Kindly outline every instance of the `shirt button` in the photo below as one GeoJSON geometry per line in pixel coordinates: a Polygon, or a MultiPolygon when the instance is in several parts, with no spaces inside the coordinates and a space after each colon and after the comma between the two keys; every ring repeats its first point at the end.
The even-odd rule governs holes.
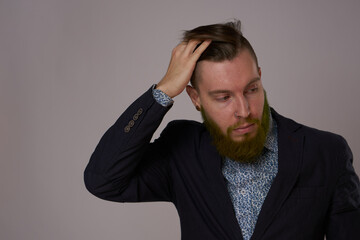
{"type": "Polygon", "coordinates": [[[240,192],[241,195],[246,195],[246,190],[244,189],[243,188],[240,192]]]}

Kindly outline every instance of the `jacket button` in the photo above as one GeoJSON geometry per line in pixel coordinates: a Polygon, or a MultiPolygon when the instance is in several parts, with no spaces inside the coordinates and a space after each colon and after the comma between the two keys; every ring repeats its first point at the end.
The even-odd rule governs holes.
{"type": "Polygon", "coordinates": [[[129,127],[133,127],[135,122],[133,121],[135,120],[130,120],[128,124],[129,127]]]}
{"type": "Polygon", "coordinates": [[[124,129],[124,130],[126,133],[130,131],[130,127],[128,126],[127,125],[124,129]]]}
{"type": "Polygon", "coordinates": [[[140,108],[137,113],[139,114],[137,115],[141,115],[143,113],[143,109],[141,108],[140,108]]]}
{"type": "Polygon", "coordinates": [[[133,117],[133,120],[136,121],[138,119],[139,115],[137,112],[133,117]]]}

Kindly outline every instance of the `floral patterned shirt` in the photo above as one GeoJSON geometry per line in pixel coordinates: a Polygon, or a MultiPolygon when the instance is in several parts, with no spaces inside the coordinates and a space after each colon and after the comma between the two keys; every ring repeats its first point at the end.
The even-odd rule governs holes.
{"type": "Polygon", "coordinates": [[[276,123],[272,118],[270,131],[267,137],[264,149],[257,162],[253,164],[248,164],[236,162],[226,158],[224,160],[222,170],[233,205],[236,217],[241,229],[244,240],[249,240],[253,233],[261,208],[273,181],[278,171],[278,154],[277,131],[276,123]]]}

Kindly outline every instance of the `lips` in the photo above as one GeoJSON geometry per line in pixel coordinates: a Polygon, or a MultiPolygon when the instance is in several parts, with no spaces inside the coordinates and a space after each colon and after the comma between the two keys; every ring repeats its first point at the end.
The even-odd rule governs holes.
{"type": "Polygon", "coordinates": [[[253,124],[248,124],[237,127],[233,130],[234,133],[242,135],[250,132],[253,131],[254,127],[255,127],[255,123],[251,123],[253,124]]]}
{"type": "Polygon", "coordinates": [[[238,127],[233,130],[244,129],[249,128],[251,126],[255,124],[253,122],[252,124],[248,124],[241,126],[238,127]]]}

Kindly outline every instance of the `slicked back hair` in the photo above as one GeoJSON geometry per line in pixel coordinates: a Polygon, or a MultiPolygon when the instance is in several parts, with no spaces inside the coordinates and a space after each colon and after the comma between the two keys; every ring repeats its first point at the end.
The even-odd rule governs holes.
{"type": "MultiPolygon", "coordinates": [[[[239,53],[245,49],[247,49],[253,58],[258,68],[258,62],[257,57],[251,45],[247,39],[242,35],[241,28],[241,22],[238,20],[233,20],[235,21],[225,23],[215,24],[210,25],[200,26],[191,30],[184,32],[183,41],[187,42],[188,41],[194,39],[202,41],[208,40],[212,40],[211,44],[207,48],[202,54],[197,62],[205,60],[216,62],[221,62],[227,60],[231,60],[235,58],[239,53]]],[[[196,88],[197,88],[195,77],[195,73],[191,78],[191,85],[196,88]]]]}

